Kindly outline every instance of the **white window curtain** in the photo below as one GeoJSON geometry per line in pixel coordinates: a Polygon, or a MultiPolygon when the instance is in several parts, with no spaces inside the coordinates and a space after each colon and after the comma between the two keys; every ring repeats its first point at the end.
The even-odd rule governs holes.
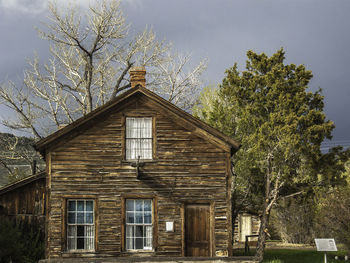
{"type": "Polygon", "coordinates": [[[141,160],[142,159],[152,159],[152,117],[142,118],[135,118],[127,117],[126,120],[126,160],[136,160],[139,156],[141,160]]]}
{"type": "Polygon", "coordinates": [[[152,250],[153,225],[152,224],[152,199],[127,199],[126,202],[126,250],[152,250]]]}
{"type": "Polygon", "coordinates": [[[67,200],[68,207],[67,216],[67,246],[68,250],[81,250],[94,251],[94,246],[95,232],[93,200],[67,200]]]}
{"type": "Polygon", "coordinates": [[[145,248],[148,249],[152,249],[152,234],[153,236],[152,231],[153,231],[152,226],[146,226],[145,229],[146,227],[145,244],[145,248]]]}

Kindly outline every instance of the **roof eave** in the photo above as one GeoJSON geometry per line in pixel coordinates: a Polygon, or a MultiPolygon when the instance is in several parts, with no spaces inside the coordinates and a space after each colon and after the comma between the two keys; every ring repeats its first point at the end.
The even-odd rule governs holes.
{"type": "Polygon", "coordinates": [[[112,107],[113,107],[121,101],[132,95],[138,91],[140,87],[138,87],[131,90],[131,89],[124,93],[119,96],[112,99],[110,101],[94,110],[86,115],[81,117],[72,123],[66,126],[46,137],[38,141],[34,146],[34,148],[38,151],[39,151],[44,157],[45,153],[46,146],[50,144],[62,136],[70,132],[76,128],[92,119],[99,114],[104,112],[112,107]]]}
{"type": "Polygon", "coordinates": [[[4,194],[8,192],[16,189],[20,187],[28,184],[32,182],[46,177],[46,173],[44,172],[39,172],[39,173],[32,175],[20,180],[4,186],[5,187],[0,188],[0,195],[4,194]]]}
{"type": "Polygon", "coordinates": [[[188,121],[194,125],[200,128],[206,132],[212,135],[227,145],[233,155],[240,147],[240,144],[228,136],[213,128],[204,122],[194,117],[158,95],[139,85],[137,87],[129,90],[96,109],[72,123],[55,132],[47,137],[42,139],[35,144],[34,148],[38,151],[45,157],[47,147],[54,142],[72,131],[77,128],[93,119],[97,116],[116,106],[119,103],[135,94],[135,93],[139,92],[161,104],[162,106],[188,121]]]}

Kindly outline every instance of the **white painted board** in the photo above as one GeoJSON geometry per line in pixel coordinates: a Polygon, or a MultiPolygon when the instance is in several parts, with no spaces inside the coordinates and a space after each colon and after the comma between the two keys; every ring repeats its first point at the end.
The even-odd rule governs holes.
{"type": "Polygon", "coordinates": [[[320,239],[315,239],[315,240],[317,251],[337,251],[337,249],[335,241],[333,238],[329,239],[323,238],[318,238],[320,239]]]}
{"type": "Polygon", "coordinates": [[[174,222],[172,221],[168,222],[170,221],[166,222],[166,232],[174,232],[174,222]]]}

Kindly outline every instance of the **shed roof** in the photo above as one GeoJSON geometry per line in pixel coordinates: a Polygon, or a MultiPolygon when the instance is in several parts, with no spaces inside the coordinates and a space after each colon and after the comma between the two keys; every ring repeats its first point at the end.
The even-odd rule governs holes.
{"type": "Polygon", "coordinates": [[[0,196],[10,191],[17,189],[30,183],[38,180],[43,179],[46,177],[46,173],[44,172],[40,172],[33,175],[26,177],[25,178],[18,181],[12,183],[0,188],[0,196]]]}

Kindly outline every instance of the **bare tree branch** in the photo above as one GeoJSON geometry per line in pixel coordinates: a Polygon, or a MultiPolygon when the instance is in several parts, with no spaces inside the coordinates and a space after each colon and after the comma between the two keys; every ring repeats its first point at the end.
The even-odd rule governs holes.
{"type": "Polygon", "coordinates": [[[49,23],[45,24],[46,28],[38,30],[39,35],[50,42],[50,52],[51,56],[46,63],[40,62],[38,54],[28,61],[28,69],[25,70],[23,84],[21,85],[10,82],[2,86],[0,92],[0,103],[5,105],[14,113],[9,120],[3,120],[2,124],[14,131],[25,131],[40,139],[55,131],[63,124],[70,124],[80,117],[87,114],[130,87],[127,75],[130,68],[134,65],[147,67],[147,87],[187,111],[192,106],[201,84],[200,78],[207,65],[206,59],[202,61],[191,70],[190,56],[182,56],[176,52],[172,53],[172,44],[164,40],[158,41],[152,29],[147,27],[138,34],[131,36],[118,0],[97,0],[86,10],[82,10],[77,6],[72,5],[65,9],[58,8],[55,3],[49,3],[49,23]]]}

